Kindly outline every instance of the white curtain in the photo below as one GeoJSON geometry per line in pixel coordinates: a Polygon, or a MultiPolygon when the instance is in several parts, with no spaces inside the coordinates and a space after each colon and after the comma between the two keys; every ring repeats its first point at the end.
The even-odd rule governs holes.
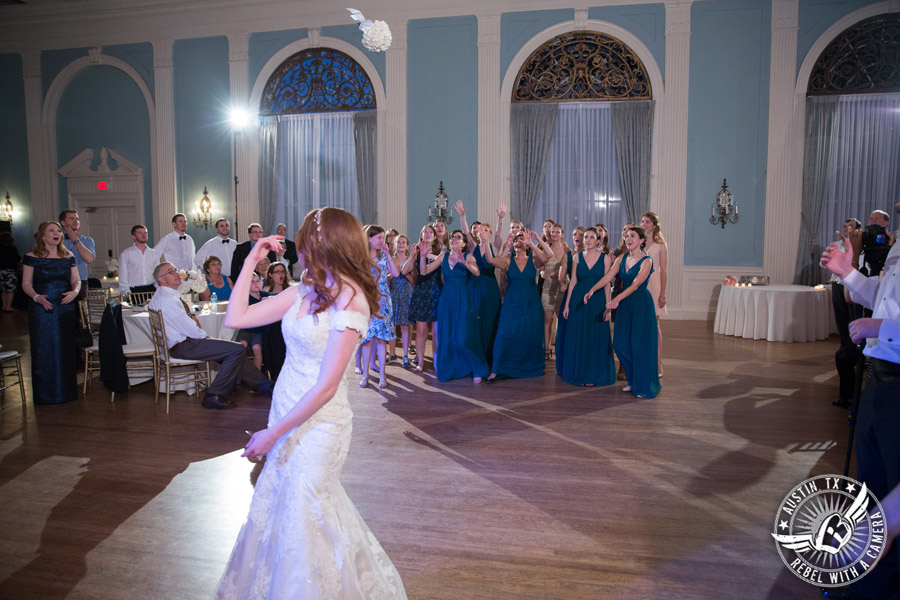
{"type": "Polygon", "coordinates": [[[826,192],[827,205],[818,236],[818,254],[828,244],[836,239],[835,233],[848,218],[857,218],[866,226],[869,214],[876,209],[885,210],[891,217],[891,229],[897,230],[897,220],[891,209],[900,196],[900,93],[888,94],[861,94],[841,96],[834,125],[834,143],[826,192]]]}
{"type": "Polygon", "coordinates": [[[576,226],[590,226],[603,223],[613,232],[620,231],[627,219],[620,181],[610,103],[587,102],[560,104],[551,150],[540,195],[532,222],[527,226],[539,231],[543,222],[549,218],[565,227],[567,242],[571,243],[571,230],[576,226]]]}
{"type": "Polygon", "coordinates": [[[285,222],[288,231],[296,232],[309,211],[324,206],[342,208],[360,218],[354,135],[353,113],[323,113],[279,116],[276,159],[277,200],[274,223],[285,222]]]}

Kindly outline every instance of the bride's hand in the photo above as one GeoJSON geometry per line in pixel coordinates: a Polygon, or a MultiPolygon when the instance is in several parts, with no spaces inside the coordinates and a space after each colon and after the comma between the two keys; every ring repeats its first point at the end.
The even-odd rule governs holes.
{"type": "Polygon", "coordinates": [[[253,264],[255,264],[267,256],[270,251],[283,253],[282,241],[284,240],[284,236],[276,235],[272,235],[261,239],[253,246],[246,260],[253,264]]]}
{"type": "Polygon", "coordinates": [[[253,433],[250,439],[246,445],[245,450],[241,456],[247,458],[252,462],[260,462],[271,449],[277,440],[268,428],[253,433]]]}

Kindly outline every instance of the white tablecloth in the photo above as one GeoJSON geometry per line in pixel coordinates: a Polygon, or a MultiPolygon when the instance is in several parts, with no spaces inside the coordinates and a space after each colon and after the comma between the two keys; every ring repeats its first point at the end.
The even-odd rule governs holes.
{"type": "Polygon", "coordinates": [[[745,287],[723,286],[719,296],[714,325],[715,333],[737,336],[750,339],[765,339],[769,341],[804,342],[824,339],[837,331],[834,320],[830,287],[817,290],[811,287],[792,285],[745,287]]]}

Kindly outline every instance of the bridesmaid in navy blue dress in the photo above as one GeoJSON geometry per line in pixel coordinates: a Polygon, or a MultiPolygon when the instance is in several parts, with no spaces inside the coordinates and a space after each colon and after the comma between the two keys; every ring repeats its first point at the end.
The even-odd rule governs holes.
{"type": "MultiPolygon", "coordinates": [[[[481,334],[468,283],[470,277],[479,275],[479,269],[473,256],[465,252],[466,244],[463,232],[456,230],[450,234],[450,251],[442,253],[441,266],[444,284],[438,306],[438,326],[440,333],[436,362],[437,380],[444,382],[472,375],[476,384],[489,374],[481,338],[481,334]]],[[[434,268],[435,261],[428,269],[434,268]]]]}
{"type": "Polygon", "coordinates": [[[623,290],[606,305],[608,310],[617,309],[613,347],[624,369],[628,385],[622,389],[640,398],[655,398],[661,388],[658,375],[657,345],[658,339],[656,313],[652,296],[648,288],[649,277],[653,270],[652,260],[643,250],[645,234],[641,228],[631,227],[626,231],[624,240],[627,252],[619,257],[610,272],[585,295],[586,303],[594,292],[609,283],[617,270],[623,284],[623,290]]]}
{"type": "Polygon", "coordinates": [[[613,262],[608,253],[601,252],[598,230],[592,227],[584,231],[584,251],[575,256],[570,287],[562,312],[568,320],[564,351],[558,351],[558,357],[563,356],[561,376],[566,383],[585,386],[603,386],[615,384],[616,376],[610,332],[609,314],[605,312],[609,290],[608,284],[586,303],[583,299],[587,292],[609,272],[613,262]]]}
{"type": "MultiPolygon", "coordinates": [[[[566,294],[573,284],[571,280],[573,271],[573,257],[584,250],[583,238],[586,227],[580,226],[573,229],[572,236],[574,249],[567,251],[566,265],[566,271],[569,275],[570,281],[561,283],[561,293],[566,294]]],[[[567,317],[563,314],[564,310],[561,309],[558,313],[558,317],[555,346],[556,352],[556,369],[558,374],[562,376],[562,365],[564,360],[565,342],[567,322],[567,317]]],[[[565,299],[562,306],[565,307],[565,299]]]]}
{"type": "Polygon", "coordinates": [[[510,246],[514,253],[495,257],[491,246],[488,251],[490,263],[507,272],[507,288],[500,314],[498,329],[493,351],[492,373],[486,381],[491,382],[499,377],[518,378],[540,377],[545,372],[544,346],[543,309],[537,289],[537,269],[545,263],[548,256],[552,253],[548,245],[541,240],[544,252],[535,245],[536,236],[526,230],[515,235],[510,235],[510,246]]]}
{"type": "Polygon", "coordinates": [[[77,326],[77,314],[74,302],[80,291],[80,280],[74,257],[63,245],[63,231],[58,223],[50,221],[42,223],[39,227],[34,248],[23,258],[23,291],[34,301],[29,306],[29,320],[32,372],[33,402],[37,404],[52,404],[68,402],[77,399],[75,331],[77,326]]]}

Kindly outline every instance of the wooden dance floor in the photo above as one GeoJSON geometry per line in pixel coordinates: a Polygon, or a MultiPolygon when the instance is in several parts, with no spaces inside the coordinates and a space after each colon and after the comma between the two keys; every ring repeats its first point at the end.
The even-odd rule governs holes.
{"type": "MultiPolygon", "coordinates": [[[[712,323],[664,321],[664,389],[656,400],[639,400],[615,388],[577,388],[561,383],[551,362],[544,378],[473,385],[469,379],[439,385],[431,372],[424,377],[391,365],[389,389],[359,389],[351,375],[351,401],[355,416],[352,447],[341,478],[346,490],[400,571],[410,599],[487,599],[818,598],[818,591],[786,571],[770,535],[777,507],[789,488],[814,474],[841,473],[848,434],[846,411],[830,406],[838,391],[833,359],[837,339],[801,344],[771,343],[713,335],[712,323]]],[[[237,411],[209,411],[183,392],[174,397],[170,414],[153,402],[152,384],[142,384],[113,404],[97,380],[83,399],[61,406],[22,406],[16,389],[4,392],[0,419],[0,599],[182,600],[210,598],[226,562],[252,496],[253,465],[238,457],[248,431],[265,427],[269,401],[240,388],[237,411]]],[[[27,318],[21,313],[0,315],[3,347],[27,350],[27,318]]]]}

